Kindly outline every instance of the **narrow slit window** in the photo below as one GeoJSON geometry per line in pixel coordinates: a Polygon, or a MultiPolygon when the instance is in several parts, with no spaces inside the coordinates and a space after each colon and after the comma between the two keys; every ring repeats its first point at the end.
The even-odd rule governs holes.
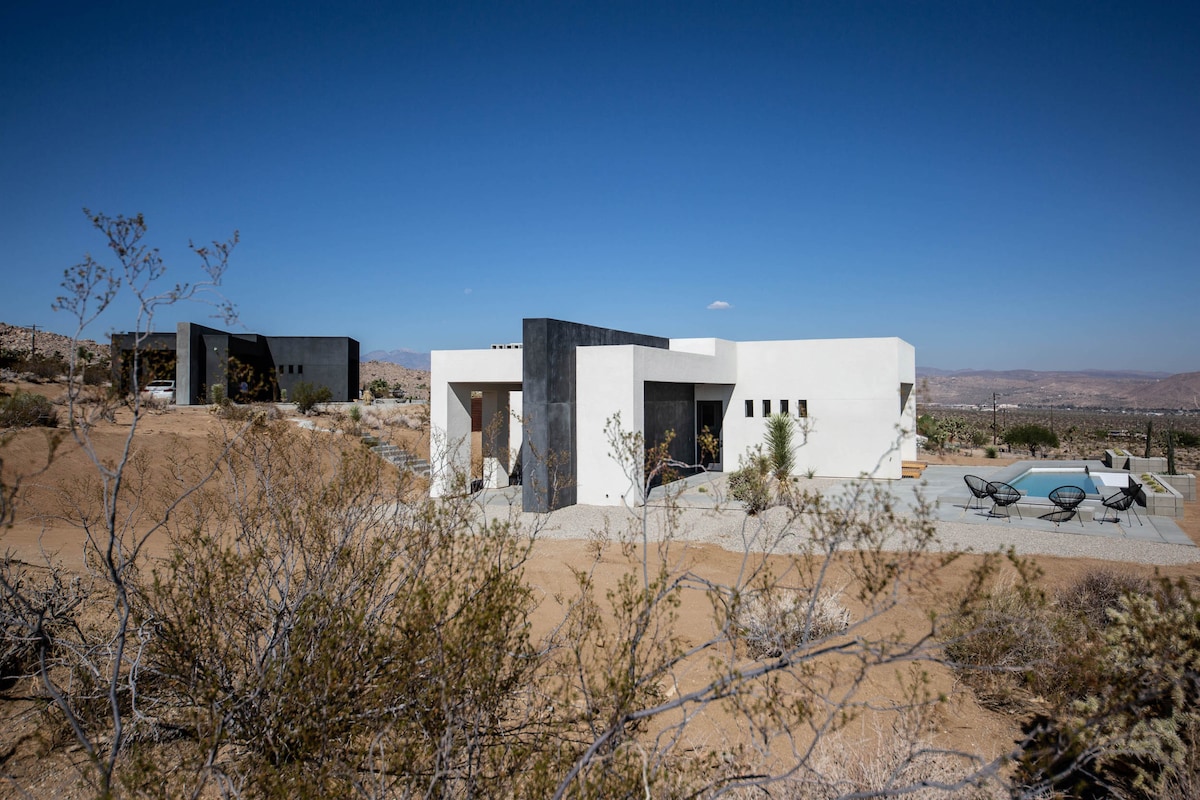
{"type": "Polygon", "coordinates": [[[288,374],[293,374],[294,366],[294,365],[289,364],[288,367],[288,374]]]}
{"type": "Polygon", "coordinates": [[[745,416],[748,418],[753,417],[753,400],[745,400],[745,416]]]}
{"type": "Polygon", "coordinates": [[[771,414],[771,401],[766,399],[762,400],[762,416],[766,417],[771,414]]]}
{"type": "Polygon", "coordinates": [[[802,399],[797,401],[797,416],[803,418],[808,417],[808,411],[807,400],[802,399]]]}
{"type": "Polygon", "coordinates": [[[301,364],[297,366],[297,373],[299,374],[303,374],[303,365],[301,364]]]}
{"type": "Polygon", "coordinates": [[[781,399],[780,404],[780,413],[785,415],[789,413],[789,400],[785,399],[781,399]]]}

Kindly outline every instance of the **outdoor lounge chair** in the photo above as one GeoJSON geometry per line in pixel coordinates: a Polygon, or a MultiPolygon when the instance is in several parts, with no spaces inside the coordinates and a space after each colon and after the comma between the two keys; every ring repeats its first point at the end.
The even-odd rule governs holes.
{"type": "MultiPolygon", "coordinates": [[[[988,493],[994,503],[988,517],[1002,515],[996,513],[997,508],[1004,508],[1004,516],[1011,522],[1010,506],[1016,504],[1022,497],[1021,493],[1011,485],[1001,482],[988,482],[988,493]]],[[[1019,505],[1017,506],[1018,516],[1022,517],[1019,505]]]]}
{"type": "Polygon", "coordinates": [[[1143,524],[1136,510],[1136,500],[1143,484],[1136,483],[1131,480],[1130,485],[1121,489],[1108,497],[1101,500],[1103,506],[1114,511],[1114,517],[1110,520],[1105,513],[1097,522],[1119,522],[1119,511],[1125,511],[1127,515],[1127,525],[1131,523],[1129,519],[1131,510],[1134,517],[1138,518],[1139,526],[1143,524]]]}
{"type": "MultiPolygon", "coordinates": [[[[1055,488],[1049,493],[1048,498],[1058,509],[1040,516],[1041,519],[1047,519],[1053,521],[1057,527],[1060,522],[1066,521],[1078,515],[1077,508],[1086,497],[1086,492],[1080,487],[1068,485],[1055,488]]],[[[1078,519],[1083,526],[1082,516],[1078,519]]]]}
{"type": "Polygon", "coordinates": [[[979,476],[971,475],[965,475],[964,480],[970,491],[973,496],[965,508],[969,510],[974,507],[983,510],[983,499],[989,497],[988,482],[979,476]],[[976,507],[975,501],[979,501],[976,507]]]}

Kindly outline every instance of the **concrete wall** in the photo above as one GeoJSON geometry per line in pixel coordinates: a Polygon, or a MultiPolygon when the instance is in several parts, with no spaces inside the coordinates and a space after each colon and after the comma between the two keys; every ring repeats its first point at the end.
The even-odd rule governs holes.
{"type": "MultiPolygon", "coordinates": [[[[504,404],[496,393],[506,392],[509,413],[521,414],[522,349],[482,349],[478,350],[434,351],[431,355],[430,418],[431,426],[431,495],[439,496],[458,490],[454,483],[457,476],[470,474],[471,438],[470,400],[472,391],[484,392],[484,427],[494,420],[494,413],[504,404]],[[490,405],[493,409],[493,419],[489,420],[487,412],[490,405]]],[[[489,444],[489,455],[493,460],[486,476],[496,485],[501,479],[498,472],[500,456],[491,450],[502,446],[498,440],[489,444]]],[[[508,424],[508,448],[512,451],[514,438],[519,442],[522,435],[521,426],[514,421],[508,424]]],[[[515,458],[510,455],[508,469],[515,467],[515,458]]]]}
{"type": "Polygon", "coordinates": [[[813,469],[818,476],[855,477],[864,472],[879,478],[901,478],[901,461],[915,455],[915,401],[912,391],[904,398],[901,384],[915,381],[915,352],[909,344],[894,338],[874,339],[843,339],[737,343],[737,388],[731,395],[724,425],[726,471],[735,468],[747,448],[763,441],[766,426],[761,401],[770,400],[772,413],[780,410],[780,400],[788,399],[791,416],[797,416],[799,400],[807,401],[808,440],[796,451],[796,469],[799,474],[813,469]],[[753,402],[753,417],[745,415],[745,400],[753,402]]]}
{"type": "MultiPolygon", "coordinates": [[[[613,458],[613,448],[605,432],[606,423],[619,413],[621,431],[646,433],[645,383],[704,385],[708,393],[723,397],[723,392],[731,392],[736,373],[736,351],[732,342],[708,339],[686,341],[692,343],[703,342],[704,346],[681,350],[674,349],[677,340],[671,340],[671,350],[630,345],[613,347],[580,347],[577,354],[578,397],[577,408],[578,430],[576,445],[577,502],[598,505],[632,504],[640,498],[639,487],[642,481],[641,464],[623,464],[613,458]],[[724,389],[712,384],[729,383],[724,389]]],[[[693,389],[693,399],[712,399],[702,396],[693,389]]],[[[694,418],[689,424],[693,426],[685,435],[694,435],[694,418]]],[[[680,459],[691,463],[692,456],[680,459]]]]}

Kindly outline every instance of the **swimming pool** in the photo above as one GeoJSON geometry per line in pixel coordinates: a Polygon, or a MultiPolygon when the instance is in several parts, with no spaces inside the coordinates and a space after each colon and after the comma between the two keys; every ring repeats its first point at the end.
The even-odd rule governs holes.
{"type": "Polygon", "coordinates": [[[1084,490],[1085,494],[1094,495],[1099,493],[1087,469],[1047,469],[1033,468],[1008,483],[1030,497],[1048,497],[1051,491],[1061,486],[1076,486],[1084,490]]]}

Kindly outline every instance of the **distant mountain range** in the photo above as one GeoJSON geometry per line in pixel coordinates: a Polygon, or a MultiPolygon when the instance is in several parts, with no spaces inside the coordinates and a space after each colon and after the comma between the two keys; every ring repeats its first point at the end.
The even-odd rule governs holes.
{"type": "Polygon", "coordinates": [[[942,405],[991,405],[993,392],[997,403],[1021,406],[1200,411],[1200,372],[1174,374],[1153,372],[1101,370],[1071,371],[995,370],[944,370],[927,367],[917,367],[918,402],[942,405]]]}
{"type": "Polygon", "coordinates": [[[411,369],[429,371],[431,367],[431,354],[427,352],[421,352],[404,349],[395,349],[388,351],[376,350],[360,355],[360,362],[379,361],[393,363],[411,369]]]}

